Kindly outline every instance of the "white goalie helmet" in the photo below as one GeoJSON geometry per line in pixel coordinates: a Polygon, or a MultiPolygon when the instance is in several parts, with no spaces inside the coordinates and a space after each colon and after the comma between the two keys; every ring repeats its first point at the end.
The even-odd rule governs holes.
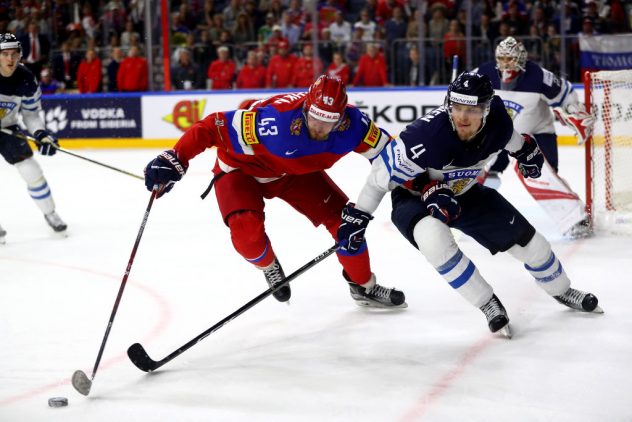
{"type": "Polygon", "coordinates": [[[523,44],[510,36],[501,41],[497,47],[495,52],[496,64],[497,69],[502,72],[505,71],[511,71],[515,72],[524,71],[525,69],[527,58],[527,52],[523,44]]]}

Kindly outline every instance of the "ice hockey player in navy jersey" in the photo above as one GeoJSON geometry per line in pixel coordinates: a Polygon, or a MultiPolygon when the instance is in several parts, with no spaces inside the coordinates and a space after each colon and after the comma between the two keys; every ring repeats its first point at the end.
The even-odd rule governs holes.
{"type": "MultiPolygon", "coordinates": [[[[533,135],[546,159],[542,172],[542,176],[537,182],[527,179],[521,178],[529,193],[556,223],[562,233],[571,238],[583,238],[593,234],[584,204],[579,197],[558,174],[558,150],[552,110],[561,122],[575,130],[580,144],[585,142],[592,132],[593,118],[586,111],[570,83],[527,59],[527,52],[523,44],[508,36],[496,48],[495,61],[484,64],[474,71],[488,76],[497,95],[501,97],[517,131],[533,135]]],[[[500,182],[499,175],[507,166],[510,160],[504,152],[489,169],[486,182],[490,186],[498,186],[500,182]]]]}
{"type": "MultiPolygon", "coordinates": [[[[40,114],[41,109],[39,84],[30,70],[20,63],[22,51],[21,44],[12,33],[0,34],[0,116],[1,120],[0,143],[0,153],[7,162],[15,167],[27,184],[28,192],[42,212],[48,225],[56,232],[63,232],[68,228],[55,211],[55,204],[49,186],[40,166],[33,157],[33,153],[24,137],[20,137],[21,133],[18,124],[18,115],[22,115],[23,121],[29,131],[38,142],[39,152],[43,155],[52,155],[56,153],[57,140],[47,132],[40,114]]],[[[0,244],[4,241],[6,231],[0,227],[0,244]]]]}
{"type": "Polygon", "coordinates": [[[392,191],[392,221],[408,241],[419,250],[449,285],[485,314],[490,331],[510,335],[508,315],[501,302],[473,263],[459,248],[450,228],[459,230],[473,238],[492,253],[507,252],[520,261],[542,289],[559,302],[573,309],[588,312],[602,312],[594,295],[571,288],[569,278],[547,240],[498,192],[477,182],[477,177],[500,152],[506,151],[517,160],[520,171],[527,178],[539,178],[544,158],[532,136],[516,132],[501,99],[495,95],[488,77],[475,73],[462,73],[449,86],[444,105],[411,123],[380,154],[373,162],[371,171],[355,205],[349,203],[345,208],[338,236],[352,253],[364,240],[364,233],[373,213],[387,192],[392,191]]]}
{"type": "MultiPolygon", "coordinates": [[[[264,199],[280,198],[306,217],[316,226],[324,225],[335,238],[340,221],[340,214],[348,198],[324,171],[349,152],[357,152],[369,159],[374,159],[390,140],[390,136],[379,128],[360,110],[347,104],[346,85],[339,79],[322,75],[312,85],[307,93],[279,95],[249,104],[249,108],[211,114],[195,124],[182,136],[173,149],[162,153],[145,167],[146,187],[151,190],[156,184],[160,187],[159,196],[168,191],[185,173],[191,159],[208,148],[217,147],[214,184],[218,204],[225,224],[229,227],[234,248],[250,263],[262,270],[269,285],[274,286],[286,277],[264,227],[264,199]]],[[[340,248],[337,253],[352,297],[358,304],[379,307],[406,307],[404,292],[377,284],[375,275],[371,271],[367,245],[363,244],[358,253],[351,254],[340,248]]],[[[275,299],[283,302],[290,299],[291,292],[289,284],[275,292],[275,299]]]]}

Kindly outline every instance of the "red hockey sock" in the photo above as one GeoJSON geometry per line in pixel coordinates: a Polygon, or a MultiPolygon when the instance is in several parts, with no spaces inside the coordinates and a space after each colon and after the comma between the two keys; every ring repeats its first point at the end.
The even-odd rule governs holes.
{"type": "Polygon", "coordinates": [[[259,213],[250,211],[235,213],[228,217],[228,223],[231,233],[231,239],[235,250],[249,262],[259,267],[266,267],[274,262],[275,256],[270,242],[265,232],[263,215],[259,213]]]}

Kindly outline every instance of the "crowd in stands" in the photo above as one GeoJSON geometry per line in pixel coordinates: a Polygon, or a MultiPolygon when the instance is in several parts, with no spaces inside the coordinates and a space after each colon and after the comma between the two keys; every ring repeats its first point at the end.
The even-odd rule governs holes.
{"type": "MultiPolygon", "coordinates": [[[[466,0],[430,0],[422,2],[423,10],[416,9],[418,1],[409,0],[320,0],[315,8],[317,26],[300,0],[171,0],[169,41],[172,47],[170,84],[172,90],[266,88],[306,88],[321,73],[337,75],[351,86],[417,85],[446,83],[452,56],[457,55],[466,64],[466,0]],[[418,53],[419,22],[423,18],[424,54],[418,53]]],[[[144,56],[145,0],[0,0],[0,32],[13,32],[22,41],[24,62],[42,81],[45,93],[68,91],[85,93],[146,91],[149,87],[148,64],[144,56]]],[[[468,0],[471,6],[472,60],[474,66],[491,59],[496,41],[509,35],[523,40],[531,58],[553,71],[559,71],[561,60],[570,59],[567,71],[571,80],[579,81],[577,36],[630,32],[631,0],[468,0]],[[560,58],[561,35],[568,41],[568,58],[560,58]],[[561,7],[565,10],[565,21],[561,21],[561,7]]],[[[154,1],[151,7],[159,8],[160,2],[154,1]]]]}

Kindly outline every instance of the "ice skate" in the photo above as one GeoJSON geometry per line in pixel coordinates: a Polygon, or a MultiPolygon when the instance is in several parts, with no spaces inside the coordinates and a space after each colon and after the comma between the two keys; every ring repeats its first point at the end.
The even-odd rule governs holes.
{"type": "Polygon", "coordinates": [[[480,308],[485,315],[487,319],[489,329],[493,333],[499,332],[510,339],[512,335],[509,324],[509,320],[505,308],[495,294],[494,294],[488,302],[480,308]]]}
{"type": "MultiPolygon", "coordinates": [[[[387,288],[380,285],[375,282],[372,287],[367,288],[350,280],[348,276],[343,271],[343,276],[348,282],[351,296],[359,306],[363,306],[381,308],[403,308],[407,307],[404,293],[394,288],[387,288]]],[[[374,279],[375,275],[372,275],[372,279],[374,279]]]]}
{"type": "Polygon", "coordinates": [[[572,239],[581,239],[591,237],[594,233],[589,219],[588,217],[583,220],[577,223],[570,228],[564,235],[572,239]]]}
{"type": "Polygon", "coordinates": [[[67,228],[67,227],[66,223],[61,220],[61,219],[55,211],[53,211],[49,213],[44,215],[46,221],[51,228],[56,232],[64,232],[67,228]]]}
{"type": "MultiPolygon", "coordinates": [[[[275,258],[274,262],[267,267],[261,269],[263,270],[266,280],[268,284],[271,288],[276,287],[281,281],[285,279],[285,275],[283,270],[277,258],[275,258]]],[[[286,285],[272,294],[280,302],[286,302],[290,299],[291,295],[291,290],[289,285],[286,285]]]]}
{"type": "Polygon", "coordinates": [[[2,227],[1,225],[0,228],[0,244],[5,244],[5,237],[7,233],[2,227]]]}
{"type": "Polygon", "coordinates": [[[558,302],[572,309],[585,312],[599,313],[603,313],[603,311],[598,305],[598,301],[597,297],[590,293],[583,292],[569,287],[569,288],[564,294],[557,296],[553,296],[558,302]]]}

